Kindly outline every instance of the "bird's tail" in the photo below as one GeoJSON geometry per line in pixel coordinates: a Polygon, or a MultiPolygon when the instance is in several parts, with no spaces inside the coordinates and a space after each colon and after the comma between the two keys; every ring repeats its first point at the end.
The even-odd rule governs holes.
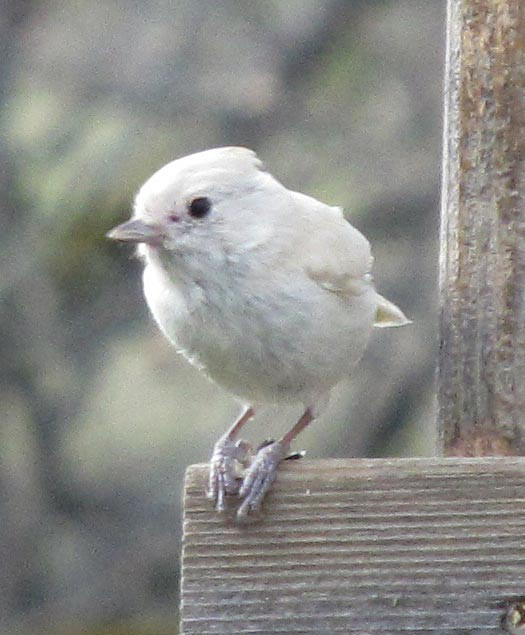
{"type": "Polygon", "coordinates": [[[412,323],[397,306],[379,294],[377,294],[378,304],[374,324],[375,327],[383,328],[404,326],[412,323]]]}

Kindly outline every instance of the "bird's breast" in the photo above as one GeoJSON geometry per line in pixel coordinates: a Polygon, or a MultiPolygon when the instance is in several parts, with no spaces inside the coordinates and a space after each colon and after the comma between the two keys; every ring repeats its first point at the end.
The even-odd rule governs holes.
{"type": "Polygon", "coordinates": [[[144,272],[144,291],[149,308],[162,331],[189,359],[230,392],[252,401],[302,401],[310,394],[325,392],[351,370],[362,354],[371,329],[373,311],[371,296],[364,294],[350,303],[328,292],[306,278],[295,277],[276,272],[268,282],[241,275],[208,277],[205,282],[178,280],[161,267],[149,263],[144,272]]]}

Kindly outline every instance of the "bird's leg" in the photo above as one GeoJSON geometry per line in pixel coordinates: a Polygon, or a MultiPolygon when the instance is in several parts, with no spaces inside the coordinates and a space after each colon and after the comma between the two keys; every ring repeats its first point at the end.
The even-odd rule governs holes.
{"type": "Polygon", "coordinates": [[[208,497],[216,502],[216,510],[220,512],[225,511],[225,495],[234,494],[238,492],[241,479],[241,468],[246,468],[250,461],[251,447],[246,441],[236,439],[241,429],[254,415],[254,408],[249,405],[245,410],[221,438],[215,443],[210,462],[210,470],[208,492],[208,497]]]}
{"type": "Polygon", "coordinates": [[[289,451],[291,442],[314,420],[313,409],[308,407],[296,424],[280,439],[260,448],[246,472],[238,494],[243,500],[237,512],[237,518],[242,521],[252,512],[257,511],[261,506],[264,496],[270,488],[276,477],[278,467],[282,460],[286,458],[289,451]]]}

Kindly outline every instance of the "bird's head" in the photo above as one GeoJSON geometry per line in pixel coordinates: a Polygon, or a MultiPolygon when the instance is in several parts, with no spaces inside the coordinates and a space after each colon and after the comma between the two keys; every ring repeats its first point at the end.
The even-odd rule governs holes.
{"type": "Polygon", "coordinates": [[[139,244],[141,250],[155,249],[171,253],[174,257],[207,252],[239,252],[269,238],[273,224],[271,211],[279,207],[277,198],[287,195],[287,190],[262,168],[262,164],[252,151],[239,147],[225,147],[205,151],[190,155],[167,164],[150,177],[141,188],[136,197],[132,218],[114,228],[107,234],[108,238],[119,241],[139,244]]]}

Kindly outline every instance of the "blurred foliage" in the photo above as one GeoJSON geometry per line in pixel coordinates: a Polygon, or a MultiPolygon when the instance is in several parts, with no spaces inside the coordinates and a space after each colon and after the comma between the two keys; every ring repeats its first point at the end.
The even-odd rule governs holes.
{"type": "MultiPolygon", "coordinates": [[[[0,502],[3,520],[0,532],[0,631],[6,635],[160,635],[176,633],[179,577],[180,495],[185,465],[206,459],[213,442],[237,412],[234,401],[173,353],[154,327],[142,300],[139,265],[130,250],[108,243],[105,232],[128,215],[136,189],[152,172],[170,159],[211,146],[241,144],[253,147],[282,183],[343,207],[374,244],[376,285],[416,321],[410,330],[377,333],[356,375],[336,389],[330,411],[300,439],[312,457],[432,453],[434,440],[432,385],[436,326],[437,214],[441,135],[440,130],[443,6],[414,0],[296,0],[136,2],[109,1],[7,0],[0,4],[0,118],[3,131],[0,210],[4,230],[0,235],[0,404],[0,502]]],[[[283,431],[296,411],[268,408],[249,432],[255,442],[283,431]]]]}

